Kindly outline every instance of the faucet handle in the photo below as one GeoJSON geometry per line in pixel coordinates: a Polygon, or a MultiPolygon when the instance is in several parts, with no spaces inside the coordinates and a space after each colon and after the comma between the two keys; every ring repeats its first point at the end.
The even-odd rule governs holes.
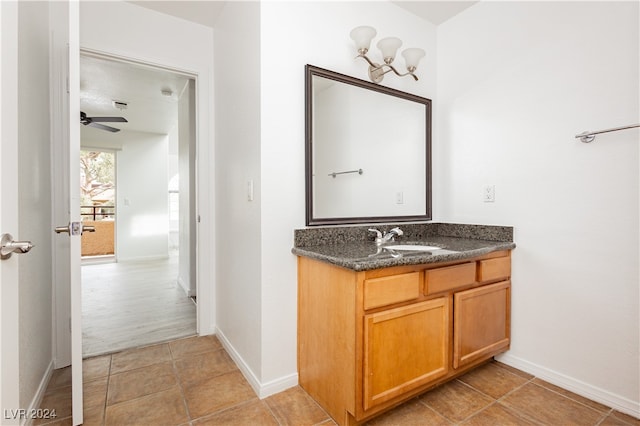
{"type": "Polygon", "coordinates": [[[397,236],[400,236],[404,234],[402,230],[398,227],[396,227],[392,229],[391,228],[390,232],[395,232],[397,236]]]}
{"type": "Polygon", "coordinates": [[[367,230],[370,232],[374,232],[376,233],[376,237],[377,239],[381,239],[383,237],[382,233],[378,229],[370,228],[367,230]]]}

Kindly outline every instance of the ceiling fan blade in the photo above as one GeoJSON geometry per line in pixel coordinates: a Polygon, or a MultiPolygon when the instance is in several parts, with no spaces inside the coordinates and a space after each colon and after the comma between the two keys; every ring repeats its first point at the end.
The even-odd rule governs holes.
{"type": "Polygon", "coordinates": [[[123,117],[85,117],[93,122],[129,122],[123,117]]]}
{"type": "Polygon", "coordinates": [[[89,124],[88,122],[88,126],[104,130],[115,133],[120,131],[120,129],[104,125],[97,123],[90,122],[89,124]]]}

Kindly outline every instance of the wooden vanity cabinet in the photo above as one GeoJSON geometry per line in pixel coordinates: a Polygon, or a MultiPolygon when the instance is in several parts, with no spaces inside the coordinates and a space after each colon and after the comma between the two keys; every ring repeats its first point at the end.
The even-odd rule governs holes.
{"type": "Polygon", "coordinates": [[[364,320],[364,353],[363,366],[364,394],[363,403],[365,411],[376,405],[393,399],[445,375],[448,369],[450,299],[445,297],[438,298],[365,315],[364,320]]]}
{"type": "Polygon", "coordinates": [[[340,424],[359,424],[435,386],[462,374],[508,348],[510,341],[510,251],[501,251],[475,259],[447,263],[404,266],[357,272],[306,257],[298,257],[298,358],[299,384],[340,424]]]}
{"type": "Polygon", "coordinates": [[[483,360],[508,347],[510,342],[510,281],[504,281],[455,293],[453,297],[455,308],[454,321],[453,368],[457,369],[479,360],[483,360]]]}

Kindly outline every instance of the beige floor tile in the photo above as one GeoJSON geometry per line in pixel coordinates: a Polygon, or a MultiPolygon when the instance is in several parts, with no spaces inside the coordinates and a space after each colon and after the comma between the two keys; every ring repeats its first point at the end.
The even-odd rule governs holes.
{"type": "Polygon", "coordinates": [[[497,399],[528,382],[529,380],[514,374],[508,370],[500,367],[493,363],[488,363],[460,377],[459,380],[480,391],[496,399],[497,399]]]}
{"type": "Polygon", "coordinates": [[[315,426],[337,426],[337,424],[333,419],[329,418],[328,420],[322,422],[315,426]]]}
{"type": "Polygon", "coordinates": [[[111,374],[114,374],[163,362],[171,361],[171,354],[168,344],[162,344],[147,347],[129,350],[112,355],[111,374]]]}
{"type": "Polygon", "coordinates": [[[457,380],[455,380],[439,387],[421,396],[420,399],[428,406],[451,421],[457,422],[461,421],[492,404],[495,400],[473,389],[457,380]]]}
{"type": "Polygon", "coordinates": [[[112,375],[109,381],[107,401],[107,405],[111,405],[143,396],[158,392],[163,391],[178,385],[177,379],[171,362],[167,362],[160,364],[156,364],[149,366],[112,375]]]}
{"type": "Polygon", "coordinates": [[[538,378],[534,378],[532,382],[545,388],[561,394],[566,397],[574,400],[590,407],[597,411],[609,413],[610,408],[604,405],[591,400],[564,389],[542,380],[538,378]]]}
{"type": "Polygon", "coordinates": [[[279,424],[267,407],[264,401],[256,400],[221,412],[216,414],[199,419],[193,422],[193,426],[218,426],[222,425],[229,426],[245,426],[249,425],[272,426],[278,426],[279,424]]]}
{"type": "Polygon", "coordinates": [[[111,359],[111,355],[104,355],[91,358],[84,359],[82,364],[83,376],[83,381],[88,381],[109,375],[110,371],[111,359]]]}
{"type": "Polygon", "coordinates": [[[104,423],[104,418],[105,410],[104,406],[100,407],[94,407],[92,408],[84,407],[83,416],[83,422],[82,426],[102,426],[104,423]]]}
{"type": "Polygon", "coordinates": [[[105,403],[106,401],[107,389],[109,378],[107,377],[103,377],[92,381],[85,381],[83,384],[83,405],[85,410],[96,408],[104,409],[105,403]]]}
{"type": "Polygon", "coordinates": [[[193,385],[185,385],[183,388],[190,415],[193,420],[216,412],[257,398],[256,394],[246,381],[240,372],[236,371],[219,376],[211,378],[193,385]]]}
{"type": "Polygon", "coordinates": [[[191,337],[170,342],[169,344],[173,359],[180,359],[189,356],[196,355],[221,349],[223,347],[215,336],[199,336],[197,337],[191,337]]]}
{"type": "Polygon", "coordinates": [[[71,367],[67,367],[54,370],[50,379],[47,389],[52,389],[60,387],[70,386],[72,383],[71,367]]]}
{"type": "Polygon", "coordinates": [[[43,399],[40,405],[40,409],[45,410],[51,413],[55,412],[55,419],[34,419],[33,425],[38,425],[45,424],[60,419],[64,419],[71,416],[72,412],[72,386],[66,386],[48,390],[44,394],[43,399]]]}
{"type": "MultiPolygon", "coordinates": [[[[209,336],[182,340],[88,359],[83,362],[85,425],[175,425],[192,426],[215,425],[317,425],[329,426],[337,424],[298,386],[260,401],[216,338],[209,336]]],[[[415,426],[448,424],[500,426],[559,425],[640,426],[640,420],[613,410],[498,362],[491,362],[371,420],[367,425],[382,425],[415,426]]],[[[34,424],[52,426],[71,425],[71,379],[70,368],[54,371],[40,408],[56,409],[56,419],[37,419],[34,424]]]]}
{"type": "Polygon", "coordinates": [[[600,426],[629,426],[632,424],[623,421],[611,415],[608,415],[602,422],[597,425],[600,426]]]}
{"type": "Polygon", "coordinates": [[[125,425],[129,426],[168,425],[177,425],[185,423],[189,421],[186,411],[183,398],[179,386],[176,386],[172,388],[164,391],[151,394],[137,399],[124,402],[107,407],[105,414],[105,426],[120,426],[125,425]]]}
{"type": "Polygon", "coordinates": [[[529,380],[533,379],[535,376],[512,367],[498,361],[492,361],[492,363],[496,365],[509,371],[514,374],[529,380]]]}
{"type": "Polygon", "coordinates": [[[454,424],[433,410],[417,400],[414,399],[406,403],[367,422],[366,425],[376,426],[395,425],[426,425],[433,426],[454,424]]]}
{"type": "Polygon", "coordinates": [[[534,426],[535,424],[528,420],[519,416],[515,413],[499,403],[495,403],[461,423],[460,425],[469,426],[534,426]]]}
{"type": "Polygon", "coordinates": [[[329,419],[329,415],[323,410],[318,405],[301,387],[297,386],[266,398],[265,401],[281,425],[314,425],[329,419]]]}
{"type": "Polygon", "coordinates": [[[614,410],[610,413],[609,417],[616,418],[614,419],[620,420],[633,426],[640,426],[640,419],[631,416],[620,412],[615,410],[614,410]]]}
{"type": "Polygon", "coordinates": [[[595,425],[598,421],[604,417],[604,414],[550,390],[532,383],[528,383],[500,400],[502,404],[514,410],[521,412],[526,416],[544,424],[569,426],[570,425],[595,425]]]}
{"type": "Polygon", "coordinates": [[[237,367],[224,349],[218,350],[184,358],[175,361],[176,370],[181,383],[186,384],[194,384],[201,381],[233,371],[237,371],[237,367]]]}
{"type": "Polygon", "coordinates": [[[46,420],[46,423],[33,423],[36,424],[45,426],[72,426],[73,424],[72,417],[58,418],[57,416],[57,418],[50,420],[46,420]]]}

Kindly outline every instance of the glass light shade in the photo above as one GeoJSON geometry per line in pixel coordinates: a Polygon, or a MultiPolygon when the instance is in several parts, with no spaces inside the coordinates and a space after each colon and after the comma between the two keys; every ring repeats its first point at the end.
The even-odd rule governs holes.
{"type": "Polygon", "coordinates": [[[392,62],[395,57],[397,49],[402,45],[402,41],[398,38],[394,37],[388,37],[382,39],[378,41],[377,46],[381,51],[385,62],[388,64],[392,62]]]}
{"type": "Polygon", "coordinates": [[[420,61],[425,55],[425,50],[418,48],[408,48],[401,53],[405,60],[407,69],[412,72],[416,69],[420,61]]]}
{"type": "Polygon", "coordinates": [[[355,28],[350,32],[350,36],[354,41],[356,45],[359,52],[363,50],[365,54],[369,49],[371,41],[377,34],[376,30],[372,27],[368,26],[360,26],[355,28]]]}

